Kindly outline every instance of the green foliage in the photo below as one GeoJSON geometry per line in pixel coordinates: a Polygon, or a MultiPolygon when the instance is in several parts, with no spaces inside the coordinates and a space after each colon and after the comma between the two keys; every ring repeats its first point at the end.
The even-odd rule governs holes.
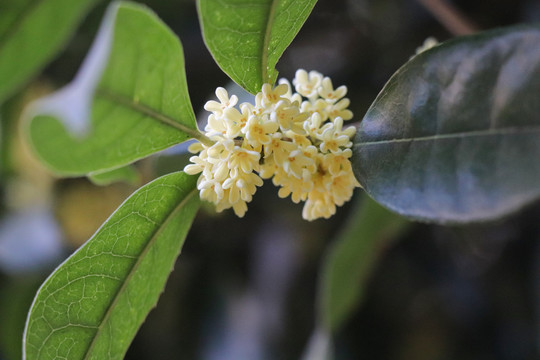
{"type": "Polygon", "coordinates": [[[322,266],[319,292],[319,316],[322,322],[322,327],[331,333],[336,332],[356,308],[364,295],[367,281],[372,270],[382,251],[390,246],[391,242],[404,232],[410,223],[403,218],[385,209],[365,195],[357,206],[344,230],[335,241],[329,250],[322,266]]]}
{"type": "Polygon", "coordinates": [[[88,176],[89,180],[94,184],[103,186],[111,184],[117,182],[125,182],[131,184],[136,184],[139,180],[139,174],[133,166],[125,166],[114,170],[100,173],[93,173],[88,176]]]}
{"type": "Polygon", "coordinates": [[[3,0],[0,4],[0,80],[0,104],[33,76],[60,51],[86,13],[99,0],[46,0],[42,1],[24,0],[3,0]]]}
{"type": "MultiPolygon", "coordinates": [[[[103,76],[96,67],[83,68],[72,85],[37,106],[38,116],[34,117],[30,125],[30,138],[36,153],[52,171],[65,176],[83,175],[92,172],[102,172],[120,167],[193,137],[200,137],[189,98],[185,76],[182,46],[174,33],[161,22],[156,15],[144,6],[127,3],[116,3],[109,8],[109,15],[102,25],[102,30],[106,29],[105,39],[112,36],[112,48],[103,76]],[[102,77],[95,92],[89,115],[83,112],[77,116],[90,116],[91,125],[82,137],[70,132],[61,122],[76,121],[68,116],[58,119],[51,112],[62,114],[65,105],[69,103],[70,97],[88,85],[77,80],[102,77]],[[50,110],[56,102],[61,104],[59,109],[50,110]]],[[[91,101],[85,97],[93,95],[84,93],[80,103],[91,101]]],[[[96,40],[96,49],[107,45],[96,40]]]]}
{"type": "Polygon", "coordinates": [[[24,351],[27,359],[43,359],[64,358],[72,360],[79,359],[119,359],[123,357],[132,339],[148,313],[155,305],[176,260],[199,204],[195,183],[196,179],[180,172],[161,177],[141,188],[125,201],[89,241],[69,258],[47,279],[38,292],[28,317],[24,340],[24,351]]]}
{"type": "Polygon", "coordinates": [[[540,176],[540,104],[538,97],[540,88],[540,26],[521,26],[501,30],[491,31],[468,37],[456,38],[415,57],[401,68],[386,85],[364,117],[355,140],[355,173],[366,191],[378,202],[396,212],[409,217],[428,221],[462,223],[497,218],[522,207],[540,196],[539,180],[540,176]]]}
{"type": "Polygon", "coordinates": [[[44,278],[43,276],[30,276],[26,274],[24,276],[20,276],[0,282],[2,286],[0,289],[0,319],[2,319],[2,326],[0,326],[0,354],[6,359],[21,359],[22,355],[21,336],[24,330],[25,322],[26,317],[33,298],[37,290],[44,278]]]}
{"type": "Polygon", "coordinates": [[[0,105],[0,180],[13,171],[12,156],[11,151],[12,143],[15,137],[15,132],[16,118],[14,114],[16,113],[15,109],[16,107],[13,98],[0,105]]]}
{"type": "Polygon", "coordinates": [[[198,0],[199,15],[205,42],[217,63],[226,74],[234,81],[248,91],[254,94],[260,91],[264,83],[274,83],[278,74],[275,66],[285,50],[297,34],[314,7],[316,0],[261,0],[248,2],[241,0],[198,0]]]}

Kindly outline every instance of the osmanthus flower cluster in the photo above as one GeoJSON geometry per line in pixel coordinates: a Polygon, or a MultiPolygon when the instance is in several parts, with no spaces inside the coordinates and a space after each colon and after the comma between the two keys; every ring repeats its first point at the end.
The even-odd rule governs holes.
{"type": "Polygon", "coordinates": [[[352,197],[354,188],[360,186],[353,174],[350,161],[352,144],[351,139],[356,130],[354,126],[343,128],[344,121],[352,118],[353,114],[348,108],[350,101],[345,97],[348,89],[344,86],[334,88],[330,79],[315,71],[298,70],[293,81],[295,92],[293,93],[289,82],[282,79],[275,88],[266,83],[255,97],[255,103],[242,103],[237,107],[238,98],[234,95],[230,96],[223,87],[216,90],[218,101],[208,101],[204,108],[210,112],[205,130],[205,135],[213,141],[213,146],[196,142],[189,147],[189,151],[199,154],[190,158],[192,164],[187,165],[183,171],[192,175],[201,173],[197,183],[201,198],[215,204],[217,211],[232,208],[237,215],[242,217],[258,186],[263,185],[263,179],[269,179],[280,188],[278,193],[280,197],[290,196],[294,203],[304,201],[303,216],[308,221],[323,217],[328,218],[336,212],[336,206],[341,206],[352,197]]]}

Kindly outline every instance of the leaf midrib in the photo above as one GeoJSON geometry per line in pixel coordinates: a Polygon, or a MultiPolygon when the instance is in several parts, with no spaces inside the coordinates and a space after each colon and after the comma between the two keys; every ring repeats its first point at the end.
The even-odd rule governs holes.
{"type": "Polygon", "coordinates": [[[96,91],[96,96],[103,98],[130,109],[148,116],[165,124],[183,132],[195,139],[207,145],[212,145],[213,142],[197,130],[193,129],[182,124],[170,117],[154,109],[149,106],[139,102],[136,102],[127,96],[120,94],[108,89],[102,88],[98,88],[96,91]]]}
{"type": "Polygon", "coordinates": [[[133,276],[139,267],[141,263],[150,249],[155,243],[163,230],[168,224],[177,212],[182,209],[185,205],[197,191],[196,187],[189,193],[186,196],[170,213],[162,224],[152,235],[151,239],[144,248],[137,260],[129,272],[106,312],[101,322],[97,328],[96,334],[93,338],[86,352],[84,359],[85,360],[89,359],[93,349],[102,330],[105,323],[107,323],[120,297],[124,292],[133,276]]]}
{"type": "Polygon", "coordinates": [[[491,129],[445,134],[441,134],[412,138],[400,138],[385,140],[362,142],[353,145],[356,147],[374,145],[398,143],[411,142],[416,142],[440,140],[449,139],[471,137],[476,137],[500,135],[508,135],[533,132],[540,132],[540,125],[533,125],[535,126],[517,127],[511,127],[495,129],[491,129]]]}
{"type": "Polygon", "coordinates": [[[279,0],[271,0],[271,3],[266,24],[265,33],[263,41],[262,56],[262,60],[261,64],[262,68],[262,80],[263,84],[269,82],[271,80],[268,74],[268,69],[269,46],[271,35],[272,29],[272,25],[274,21],[276,7],[279,0]]]}

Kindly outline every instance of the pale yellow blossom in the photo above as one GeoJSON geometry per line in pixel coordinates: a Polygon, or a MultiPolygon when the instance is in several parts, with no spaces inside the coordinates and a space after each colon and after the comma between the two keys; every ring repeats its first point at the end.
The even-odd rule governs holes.
{"type": "Polygon", "coordinates": [[[236,146],[235,145],[234,152],[233,150],[227,160],[227,165],[234,177],[236,172],[241,170],[243,172],[248,174],[258,169],[259,165],[260,153],[236,146]]]}
{"type": "Polygon", "coordinates": [[[332,175],[336,176],[343,172],[352,173],[352,168],[350,160],[349,160],[352,155],[352,152],[350,148],[345,149],[335,153],[329,153],[323,155],[323,162],[325,166],[332,175]]]}
{"type": "Polygon", "coordinates": [[[340,151],[341,148],[345,147],[349,148],[353,145],[350,138],[356,130],[353,126],[342,131],[343,122],[343,118],[338,117],[331,123],[332,125],[325,129],[322,133],[319,138],[323,142],[320,144],[320,148],[323,153],[331,152],[335,153],[340,151]]]}
{"type": "Polygon", "coordinates": [[[330,101],[336,101],[340,99],[346,95],[347,91],[346,86],[341,86],[334,90],[331,78],[325,77],[322,81],[320,87],[319,85],[318,91],[319,95],[323,98],[330,101]]]}
{"type": "Polygon", "coordinates": [[[248,143],[255,147],[259,145],[266,145],[270,143],[272,139],[271,134],[275,133],[279,129],[279,124],[275,121],[268,119],[268,116],[250,116],[246,125],[242,130],[248,143]]]}
{"type": "Polygon", "coordinates": [[[272,89],[272,85],[265,83],[262,88],[262,105],[265,107],[270,106],[279,102],[279,101],[286,100],[286,95],[289,90],[289,84],[281,84],[273,88],[272,89]]]}
{"type": "Polygon", "coordinates": [[[220,102],[217,102],[213,100],[208,101],[204,106],[205,110],[212,112],[219,117],[223,112],[226,108],[230,108],[236,105],[238,101],[238,96],[234,95],[229,98],[228,93],[223,87],[218,87],[215,93],[218,98],[220,102]]]}
{"type": "Polygon", "coordinates": [[[300,134],[304,134],[303,124],[305,120],[309,117],[309,114],[304,112],[300,112],[299,107],[292,105],[288,100],[280,100],[276,105],[275,109],[270,116],[271,120],[276,121],[283,132],[290,130],[300,134]]]}
{"type": "Polygon", "coordinates": [[[357,129],[353,127],[343,128],[343,121],[352,118],[352,113],[348,108],[350,100],[344,97],[348,91],[344,85],[334,89],[330,79],[315,71],[298,70],[293,81],[295,93],[287,80],[281,80],[276,88],[266,83],[254,99],[254,103],[243,103],[237,108],[238,97],[230,96],[223,87],[216,90],[217,101],[211,100],[206,103],[205,109],[211,112],[204,132],[215,144],[208,145],[197,142],[191,145],[188,150],[195,155],[190,158],[191,163],[184,168],[185,172],[192,175],[199,174],[197,185],[201,199],[214,203],[218,212],[232,208],[237,216],[243,217],[247,210],[247,203],[251,201],[258,187],[262,186],[264,179],[272,179],[272,183],[279,187],[278,193],[279,197],[289,197],[294,203],[305,202],[302,216],[306,219],[328,218],[336,212],[336,207],[342,205],[351,198],[355,188],[360,186],[354,176],[350,160],[352,153],[352,137],[357,129]]]}
{"type": "Polygon", "coordinates": [[[299,69],[296,73],[293,82],[296,91],[301,95],[309,99],[318,96],[318,89],[321,84],[323,78],[322,74],[315,71],[310,71],[308,74],[304,69],[299,69]]]}
{"type": "Polygon", "coordinates": [[[242,130],[247,123],[248,119],[251,115],[251,108],[244,104],[241,107],[241,111],[235,108],[228,108],[224,110],[223,117],[223,121],[226,127],[225,133],[222,133],[228,138],[235,138],[240,136],[242,130]]]}
{"type": "MultiPolygon", "coordinates": [[[[295,177],[301,179],[303,174],[303,170],[307,170],[310,174],[316,171],[316,167],[315,160],[310,156],[305,155],[309,150],[304,148],[305,153],[300,148],[289,153],[287,158],[283,161],[282,166],[286,173],[295,177]]],[[[316,147],[312,146],[311,147],[316,151],[316,147]]]]}
{"type": "Polygon", "coordinates": [[[325,108],[325,112],[331,120],[334,120],[335,118],[340,117],[344,120],[348,120],[352,119],[353,115],[352,111],[347,109],[351,101],[347,98],[344,98],[336,103],[331,103],[325,108]]]}

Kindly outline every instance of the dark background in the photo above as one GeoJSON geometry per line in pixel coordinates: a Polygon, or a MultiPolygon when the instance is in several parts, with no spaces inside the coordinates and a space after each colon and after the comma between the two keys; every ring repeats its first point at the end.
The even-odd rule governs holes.
{"type": "MultiPolygon", "coordinates": [[[[508,218],[493,223],[456,227],[414,224],[382,255],[370,280],[364,301],[335,338],[336,359],[502,359],[539,359],[540,207],[537,203],[508,218]]],[[[238,219],[229,211],[216,215],[210,207],[204,207],[197,217],[164,294],[135,339],[125,359],[300,359],[314,328],[317,285],[321,259],[354,206],[345,205],[332,220],[302,221],[301,207],[277,196],[277,189],[269,183],[258,192],[244,219],[238,219]]],[[[1,181],[0,256],[0,359],[18,359],[25,315],[38,286],[63,258],[89,237],[125,197],[137,187],[121,184],[99,188],[84,179],[54,180],[27,156],[20,156],[16,124],[18,112],[30,99],[69,82],[86,54],[106,6],[104,2],[91,12],[61,55],[40,76],[2,108],[4,133],[12,136],[4,156],[1,181]],[[27,247],[5,249],[1,241],[18,236],[29,237],[36,244],[43,237],[56,239],[48,257],[27,247]],[[23,200],[33,196],[40,200],[42,214],[48,212],[53,231],[37,222],[32,227],[20,217],[33,212],[37,202],[23,200]],[[12,264],[17,255],[28,261],[12,264]],[[26,233],[17,232],[18,227],[26,227],[26,233]]],[[[443,42],[454,35],[416,0],[320,0],[295,40],[277,65],[281,76],[291,79],[296,69],[317,70],[332,78],[335,85],[347,84],[355,121],[359,121],[388,78],[401,66],[430,35],[443,42]]],[[[194,1],[150,1],[145,2],[180,36],[184,47],[189,92],[197,113],[218,86],[226,86],[230,80],[215,64],[202,41],[194,1]]],[[[540,0],[506,0],[464,1],[451,2],[481,30],[520,23],[540,21],[540,0]]],[[[167,155],[137,163],[143,182],[165,172],[183,169],[186,155],[167,155]]],[[[360,191],[354,201],[362,201],[360,191]]]]}

